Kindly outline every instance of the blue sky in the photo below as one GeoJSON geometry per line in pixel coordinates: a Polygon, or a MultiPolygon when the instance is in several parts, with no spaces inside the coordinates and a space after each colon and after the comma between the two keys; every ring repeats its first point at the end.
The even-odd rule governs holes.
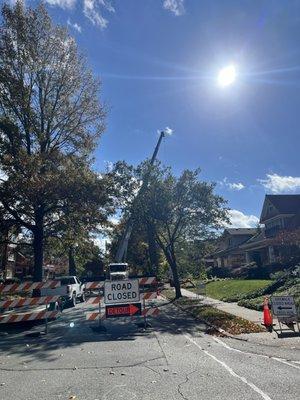
{"type": "MultiPolygon", "coordinates": [[[[217,191],[227,199],[231,208],[234,226],[254,226],[260,213],[265,193],[300,193],[299,157],[300,81],[300,1],[292,0],[241,1],[155,0],[45,0],[56,23],[67,24],[94,71],[102,79],[102,98],[110,107],[106,131],[96,152],[96,168],[103,170],[105,163],[123,159],[130,163],[138,163],[151,154],[158,137],[157,130],[169,126],[175,133],[164,140],[159,155],[160,159],[178,174],[185,168],[201,167],[203,179],[218,182],[217,191]],[[237,79],[231,87],[222,88],[217,85],[216,77],[220,68],[232,64],[237,68],[237,79]]],[[[35,0],[27,0],[27,4],[36,4],[35,0]]]]}

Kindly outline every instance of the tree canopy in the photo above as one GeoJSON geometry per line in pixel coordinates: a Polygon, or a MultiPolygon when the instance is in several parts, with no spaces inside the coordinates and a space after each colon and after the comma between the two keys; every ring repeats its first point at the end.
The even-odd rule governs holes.
{"type": "MultiPolygon", "coordinates": [[[[145,244],[145,237],[149,226],[157,244],[164,255],[171,269],[176,289],[176,296],[180,296],[179,274],[180,270],[178,260],[184,261],[184,248],[197,247],[197,252],[201,248],[202,255],[206,240],[212,238],[228,219],[227,214],[226,203],[222,197],[214,193],[215,184],[199,180],[200,169],[194,171],[186,170],[178,177],[171,173],[170,168],[166,168],[157,163],[149,169],[149,163],[143,163],[136,168],[122,166],[117,175],[123,177],[130,175],[131,179],[126,178],[126,182],[142,182],[147,175],[147,183],[123,211],[124,218],[130,214],[135,224],[134,232],[140,232],[136,235],[145,244]]],[[[199,260],[195,253],[194,260],[199,260]]]]}
{"type": "Polygon", "coordinates": [[[80,230],[81,227],[93,227],[104,222],[111,209],[110,185],[107,180],[91,171],[91,155],[104,128],[105,108],[99,101],[100,87],[99,80],[95,79],[84,58],[78,51],[75,41],[64,27],[54,25],[43,4],[34,9],[24,7],[21,1],[14,6],[4,5],[2,9],[2,22],[0,36],[0,162],[1,178],[0,182],[1,212],[17,224],[28,229],[33,237],[35,280],[42,279],[43,252],[45,237],[68,227],[68,233],[80,230]]]}

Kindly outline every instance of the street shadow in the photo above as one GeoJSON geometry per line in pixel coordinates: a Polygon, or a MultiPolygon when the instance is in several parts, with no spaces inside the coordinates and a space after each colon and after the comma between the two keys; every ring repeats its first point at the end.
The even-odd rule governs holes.
{"type": "MultiPolygon", "coordinates": [[[[105,327],[106,331],[97,332],[98,323],[97,321],[86,321],[84,313],[87,311],[98,311],[93,307],[84,306],[63,311],[57,320],[48,322],[48,335],[44,334],[45,327],[44,323],[33,324],[29,327],[23,325],[11,327],[7,327],[5,336],[0,334],[0,356],[4,357],[17,356],[21,364],[23,359],[28,363],[38,360],[50,362],[57,361],[59,357],[57,353],[58,350],[63,353],[64,349],[69,349],[73,347],[79,346],[84,343],[93,343],[127,341],[133,341],[140,337],[152,339],[155,333],[167,333],[172,335],[204,333],[206,329],[205,324],[201,323],[180,310],[169,302],[161,302],[149,304],[149,306],[158,306],[160,310],[159,316],[152,318],[147,318],[147,329],[144,328],[144,321],[143,317],[112,319],[106,320],[100,323],[105,327]]],[[[0,370],[11,370],[4,367],[0,366],[0,370]]],[[[3,333],[5,328],[1,327],[3,333]]]]}
{"type": "Polygon", "coordinates": [[[284,331],[281,332],[277,330],[273,330],[276,332],[278,338],[291,338],[300,337],[300,332],[286,331],[282,330],[284,331]]]}

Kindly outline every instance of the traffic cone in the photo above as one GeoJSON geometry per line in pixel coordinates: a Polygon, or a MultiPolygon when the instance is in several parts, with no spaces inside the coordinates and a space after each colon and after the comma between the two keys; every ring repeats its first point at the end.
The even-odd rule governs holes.
{"type": "Polygon", "coordinates": [[[269,300],[267,297],[264,299],[263,306],[263,319],[264,323],[263,324],[267,329],[270,332],[272,332],[273,326],[273,320],[272,315],[269,308],[269,300]]]}

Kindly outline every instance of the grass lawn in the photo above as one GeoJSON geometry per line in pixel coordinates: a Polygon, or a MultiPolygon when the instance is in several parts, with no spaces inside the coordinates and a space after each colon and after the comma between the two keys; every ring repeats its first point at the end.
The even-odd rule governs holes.
{"type": "MultiPolygon", "coordinates": [[[[229,280],[211,282],[206,285],[206,296],[214,298],[219,300],[232,301],[236,301],[240,300],[240,297],[244,295],[267,286],[273,281],[269,280],[247,280],[231,279],[229,280]]],[[[196,292],[196,289],[188,289],[195,292],[196,292]]]]}

